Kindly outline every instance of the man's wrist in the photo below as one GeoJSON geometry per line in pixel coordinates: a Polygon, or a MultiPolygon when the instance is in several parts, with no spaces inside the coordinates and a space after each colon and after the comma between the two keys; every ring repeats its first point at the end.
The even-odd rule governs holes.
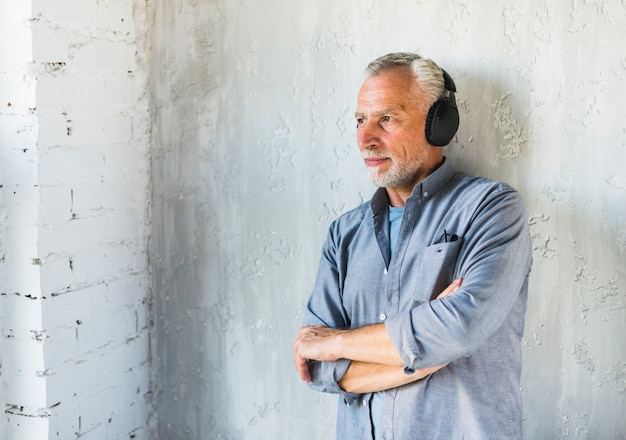
{"type": "Polygon", "coordinates": [[[346,354],[346,347],[348,347],[350,334],[353,330],[349,329],[345,329],[337,332],[332,340],[331,351],[335,359],[350,359],[346,354]]]}

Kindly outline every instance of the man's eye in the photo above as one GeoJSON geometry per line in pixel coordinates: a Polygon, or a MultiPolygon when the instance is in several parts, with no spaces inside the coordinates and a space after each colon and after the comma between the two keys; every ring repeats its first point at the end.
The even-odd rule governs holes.
{"type": "Polygon", "coordinates": [[[384,116],[381,118],[381,122],[389,122],[393,119],[389,116],[384,116]]]}

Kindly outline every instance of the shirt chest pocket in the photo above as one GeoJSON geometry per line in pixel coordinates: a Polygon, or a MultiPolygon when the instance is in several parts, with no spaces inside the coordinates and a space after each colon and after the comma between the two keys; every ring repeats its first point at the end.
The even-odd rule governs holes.
{"type": "Polygon", "coordinates": [[[419,254],[417,260],[406,269],[408,272],[406,275],[411,279],[408,285],[412,286],[414,293],[414,302],[420,304],[435,298],[440,293],[453,281],[454,273],[460,248],[462,243],[462,238],[452,242],[441,243],[429,246],[423,249],[419,254]]]}

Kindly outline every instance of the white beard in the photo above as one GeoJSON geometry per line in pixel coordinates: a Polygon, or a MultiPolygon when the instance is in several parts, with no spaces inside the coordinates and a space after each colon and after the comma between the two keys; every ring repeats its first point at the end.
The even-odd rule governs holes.
{"type": "Polygon", "coordinates": [[[379,171],[379,167],[368,167],[370,181],[375,185],[381,187],[399,187],[411,185],[415,181],[415,177],[418,171],[419,165],[417,162],[412,162],[389,155],[384,155],[378,154],[374,151],[366,151],[362,154],[364,159],[373,158],[380,158],[384,157],[390,160],[389,168],[385,171],[379,171]]]}

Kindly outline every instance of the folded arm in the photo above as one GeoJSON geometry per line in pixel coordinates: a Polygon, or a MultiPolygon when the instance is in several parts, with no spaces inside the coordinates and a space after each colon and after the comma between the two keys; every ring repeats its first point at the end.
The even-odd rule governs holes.
{"type": "Polygon", "coordinates": [[[382,391],[402,386],[420,380],[444,367],[444,365],[416,370],[413,374],[408,374],[403,367],[390,366],[381,364],[353,361],[345,374],[338,383],[342,390],[351,393],[358,393],[358,394],[382,391]]]}
{"type": "MultiPolygon", "coordinates": [[[[348,359],[353,362],[339,382],[340,387],[345,391],[359,393],[381,391],[410,383],[420,379],[444,367],[444,365],[421,369],[410,373],[405,372],[403,361],[388,335],[385,324],[376,324],[354,329],[335,329],[322,326],[310,326],[301,328],[294,346],[294,359],[298,373],[303,381],[310,382],[311,378],[307,360],[330,361],[335,361],[339,359],[348,359]]],[[[457,279],[438,295],[437,299],[451,295],[460,287],[462,280],[457,279]]]]}

